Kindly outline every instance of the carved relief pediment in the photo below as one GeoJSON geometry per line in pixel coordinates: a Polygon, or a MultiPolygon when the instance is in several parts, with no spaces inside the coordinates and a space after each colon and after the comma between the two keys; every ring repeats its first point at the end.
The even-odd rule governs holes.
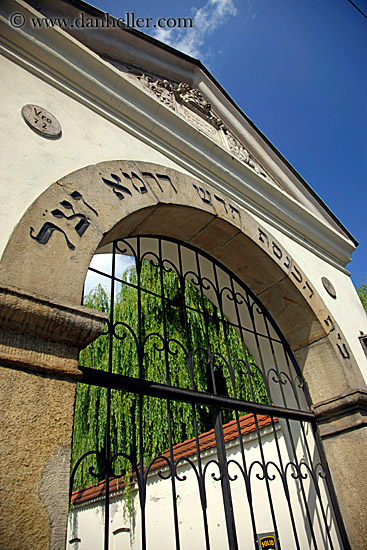
{"type": "Polygon", "coordinates": [[[222,120],[213,113],[211,104],[207,101],[199,90],[192,88],[188,83],[181,83],[172,91],[177,101],[203,118],[218,130],[225,127],[225,125],[222,120]]]}
{"type": "Polygon", "coordinates": [[[201,91],[187,83],[166,79],[137,67],[119,62],[108,60],[152,95],[167,107],[174,111],[198,130],[206,135],[228,151],[234,157],[245,164],[257,174],[268,181],[273,183],[280,187],[279,183],[275,181],[242,142],[213,110],[211,103],[205,98],[201,91]]]}

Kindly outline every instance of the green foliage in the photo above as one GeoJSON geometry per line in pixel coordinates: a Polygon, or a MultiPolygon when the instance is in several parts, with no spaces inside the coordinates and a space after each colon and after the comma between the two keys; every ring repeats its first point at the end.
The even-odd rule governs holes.
{"type": "Polygon", "coordinates": [[[362,284],[358,287],[357,292],[359,296],[363,306],[366,311],[367,311],[367,284],[361,283],[362,284]]]}
{"type": "MultiPolygon", "coordinates": [[[[113,338],[111,358],[113,372],[119,374],[183,388],[207,392],[213,392],[213,383],[208,364],[208,347],[215,354],[214,371],[218,393],[251,401],[268,402],[266,390],[261,376],[249,351],[242,345],[239,335],[229,323],[221,318],[220,312],[208,299],[204,298],[193,284],[186,282],[182,288],[182,282],[175,273],[162,270],[157,266],[145,260],[139,274],[136,268],[132,268],[123,276],[129,284],[123,284],[121,290],[115,298],[114,313],[115,332],[118,338],[113,338]],[[144,343],[143,357],[139,364],[137,340],[144,343]],[[246,368],[245,358],[253,373],[251,377],[245,374],[246,368]],[[232,380],[235,379],[236,395],[235,395],[228,365],[232,365],[232,380]],[[188,364],[188,356],[193,357],[191,373],[188,364]],[[141,319],[138,314],[138,303],[141,299],[141,319]],[[162,302],[161,292],[168,298],[162,302]],[[183,293],[187,307],[183,308],[183,293]],[[138,285],[145,291],[138,293],[138,285]]],[[[112,390],[111,395],[111,439],[112,453],[124,453],[139,462],[141,452],[145,467],[153,457],[165,451],[170,445],[170,436],[173,445],[195,436],[195,418],[199,434],[213,428],[211,411],[206,407],[144,396],[140,397],[132,393],[112,390]],[[142,413],[139,423],[139,409],[142,413]],[[144,448],[140,449],[141,439],[144,448]]],[[[95,449],[102,450],[105,443],[108,389],[80,384],[77,390],[73,440],[72,467],[83,453],[95,449]]],[[[108,371],[110,336],[104,334],[80,353],[80,364],[96,369],[108,371]]],[[[99,481],[90,475],[90,467],[101,470],[101,466],[93,455],[83,460],[78,468],[73,488],[81,488],[99,481]]],[[[111,300],[104,288],[99,286],[85,298],[85,306],[110,313],[111,300]]],[[[127,479],[131,471],[131,463],[119,456],[114,462],[115,473],[121,473],[125,468],[127,479]]],[[[234,418],[231,411],[223,411],[223,418],[226,422],[234,418]]]]}

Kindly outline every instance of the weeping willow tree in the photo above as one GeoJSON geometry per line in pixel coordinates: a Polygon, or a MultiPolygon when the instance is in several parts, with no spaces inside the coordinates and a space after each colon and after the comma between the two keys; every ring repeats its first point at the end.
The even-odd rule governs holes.
{"type": "MultiPolygon", "coordinates": [[[[110,335],[103,335],[81,352],[80,365],[106,371],[112,357],[112,372],[178,387],[212,393],[214,383],[218,394],[254,401],[268,403],[268,396],[260,373],[251,354],[243,344],[237,332],[214,305],[191,283],[182,281],[177,275],[145,260],[139,274],[134,266],[124,276],[125,282],[114,299],[113,314],[115,328],[110,355],[110,335]],[[209,368],[208,347],[214,356],[214,373],[209,368]],[[143,342],[142,361],[138,357],[138,341],[143,342]],[[235,380],[236,393],[234,393],[233,372],[235,380]],[[187,366],[191,360],[191,369],[187,366]]],[[[115,468],[131,474],[131,461],[139,462],[142,452],[145,466],[154,457],[162,453],[169,447],[170,441],[174,445],[195,436],[195,422],[199,434],[212,429],[212,415],[208,407],[146,396],[140,397],[134,393],[112,390],[110,403],[111,411],[110,424],[111,454],[124,453],[116,461],[115,468]],[[139,444],[139,435],[144,442],[143,450],[139,444]],[[143,413],[139,424],[139,406],[143,413]]],[[[78,383],[75,411],[72,459],[72,468],[81,456],[88,451],[103,449],[105,444],[107,409],[107,389],[78,383]]],[[[102,469],[97,457],[91,454],[79,464],[74,481],[74,489],[79,489],[97,482],[92,473],[102,469]]],[[[111,298],[100,284],[83,300],[86,306],[111,314],[111,298]]],[[[224,422],[234,419],[233,412],[223,411],[224,422]]]]}

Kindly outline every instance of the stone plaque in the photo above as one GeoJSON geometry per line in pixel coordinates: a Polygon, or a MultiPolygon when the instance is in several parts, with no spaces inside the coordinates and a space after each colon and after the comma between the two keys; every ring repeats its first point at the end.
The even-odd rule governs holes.
{"type": "Polygon", "coordinates": [[[334,299],[336,299],[336,293],[335,289],[333,285],[326,277],[322,277],[321,280],[323,284],[324,287],[330,296],[334,299]]]}
{"type": "Polygon", "coordinates": [[[47,137],[58,138],[61,134],[61,126],[59,122],[54,115],[42,107],[36,105],[30,104],[26,104],[22,109],[22,115],[27,124],[35,131],[41,135],[47,137]]]}

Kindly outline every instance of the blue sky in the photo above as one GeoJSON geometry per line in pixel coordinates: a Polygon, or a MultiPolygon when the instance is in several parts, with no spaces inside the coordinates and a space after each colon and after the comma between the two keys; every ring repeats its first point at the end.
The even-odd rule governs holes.
{"type": "MultiPolygon", "coordinates": [[[[134,12],[137,17],[192,17],[195,25],[189,30],[173,30],[143,29],[157,38],[201,60],[241,108],[304,178],[360,243],[348,267],[356,286],[367,281],[367,87],[367,20],[346,0],[181,0],[150,3],[145,0],[90,0],[93,5],[117,17],[124,17],[126,12],[134,12]]],[[[355,0],[359,7],[367,14],[367,0],[355,0]]]]}

